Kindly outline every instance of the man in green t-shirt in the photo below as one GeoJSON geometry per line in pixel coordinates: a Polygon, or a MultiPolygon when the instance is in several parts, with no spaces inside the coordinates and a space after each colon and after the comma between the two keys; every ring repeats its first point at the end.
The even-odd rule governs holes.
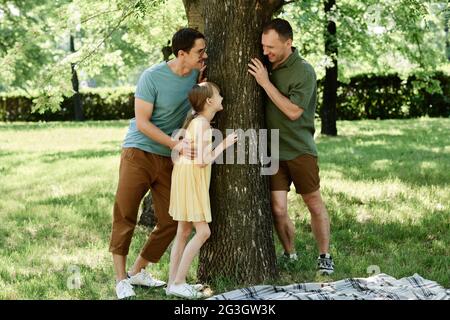
{"type": "Polygon", "coordinates": [[[266,121],[268,129],[279,129],[279,169],[277,173],[271,176],[271,201],[275,227],[276,231],[284,249],[284,254],[288,259],[297,260],[297,256],[295,248],[295,228],[289,217],[287,207],[287,195],[293,181],[297,193],[301,195],[311,214],[311,227],[319,248],[318,271],[323,274],[330,274],[334,271],[332,258],[329,252],[330,224],[328,214],[320,193],[320,184],[316,145],[314,139],[315,128],[314,123],[315,112],[317,101],[317,90],[316,75],[313,67],[306,61],[300,57],[297,49],[292,47],[293,33],[288,21],[281,19],[274,19],[263,28],[262,41],[263,52],[270,62],[269,72],[259,59],[255,58],[249,65],[249,73],[254,76],[259,85],[264,89],[268,97],[265,106],[266,121]]]}
{"type": "Polygon", "coordinates": [[[181,127],[191,107],[188,100],[188,93],[197,82],[202,80],[202,73],[205,67],[204,62],[207,57],[205,50],[206,46],[203,34],[194,29],[184,28],[175,33],[172,39],[172,49],[175,59],[157,64],[144,71],[138,82],[135,95],[135,117],[130,122],[129,128],[123,144],[119,173],[119,181],[114,206],[112,230],[109,250],[112,252],[116,279],[116,293],[119,299],[129,298],[135,296],[133,285],[152,287],[163,286],[165,283],[152,277],[145,269],[149,263],[157,263],[177,233],[177,224],[168,213],[169,205],[172,167],[171,148],[177,150],[191,159],[194,153],[189,142],[181,142],[171,138],[172,133],[181,127]],[[137,218],[140,202],[150,188],[154,209],[158,222],[129,272],[126,272],[126,261],[137,218]]]}

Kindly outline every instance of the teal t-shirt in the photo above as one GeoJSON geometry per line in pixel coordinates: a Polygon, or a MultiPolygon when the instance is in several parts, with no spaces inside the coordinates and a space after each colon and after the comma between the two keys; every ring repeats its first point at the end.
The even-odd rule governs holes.
{"type": "MultiPolygon", "coordinates": [[[[139,80],[136,88],[135,97],[153,104],[153,112],[150,121],[152,123],[169,136],[177,129],[181,127],[187,115],[191,108],[188,98],[188,93],[197,82],[198,70],[192,70],[187,76],[180,76],[174,73],[169,67],[166,62],[162,62],[144,71],[139,80]]],[[[171,153],[169,148],[154,141],[137,129],[135,117],[130,122],[129,128],[122,147],[132,147],[140,149],[144,151],[160,155],[170,157],[171,153]]]]}

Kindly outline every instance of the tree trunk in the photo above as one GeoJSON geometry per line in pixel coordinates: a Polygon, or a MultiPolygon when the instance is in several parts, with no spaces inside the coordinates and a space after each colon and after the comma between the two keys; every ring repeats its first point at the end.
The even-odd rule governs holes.
{"type": "MultiPolygon", "coordinates": [[[[71,63],[72,79],[72,86],[75,93],[72,98],[74,106],[75,120],[76,121],[84,121],[84,117],[83,112],[81,96],[79,92],[79,83],[77,75],[77,72],[75,68],[75,64],[71,63]]],[[[70,51],[75,53],[74,38],[71,34],[70,37],[70,51]]]]}
{"type": "MultiPolygon", "coordinates": [[[[273,279],[277,275],[268,176],[261,176],[261,164],[215,164],[213,168],[210,193],[213,219],[211,225],[211,237],[201,249],[199,260],[198,276],[201,281],[208,282],[223,278],[242,284],[256,284],[269,279],[273,279]]],[[[281,6],[282,1],[242,0],[213,0],[197,1],[204,12],[200,15],[205,17],[205,35],[207,39],[208,63],[208,80],[218,84],[224,97],[224,110],[217,115],[215,126],[225,134],[225,129],[259,129],[264,127],[263,100],[263,92],[252,76],[248,74],[248,63],[252,57],[262,57],[261,46],[261,33],[263,24],[270,20],[273,12],[281,6]]],[[[241,136],[240,141],[249,141],[241,136]]],[[[248,142],[245,150],[248,154],[248,142]]],[[[188,6],[190,1],[184,1],[188,6]]]]}
{"type": "Polygon", "coordinates": [[[149,228],[153,228],[156,226],[157,222],[157,218],[154,212],[154,208],[153,204],[151,191],[150,190],[143,200],[142,205],[142,211],[139,220],[138,224],[149,228]]]}
{"type": "Polygon", "coordinates": [[[449,61],[450,63],[450,43],[449,28],[450,10],[448,9],[446,9],[444,15],[444,28],[446,35],[446,51],[447,61],[449,61]]]}
{"type": "Polygon", "coordinates": [[[205,24],[203,15],[204,9],[204,2],[201,0],[183,0],[184,8],[185,6],[186,15],[188,18],[188,23],[190,28],[196,29],[201,32],[204,33],[204,28],[205,24]]]}
{"type": "Polygon", "coordinates": [[[163,60],[167,62],[168,61],[170,60],[170,56],[172,55],[172,49],[170,43],[171,42],[169,39],[167,45],[162,48],[163,60]]]}
{"type": "MultiPolygon", "coordinates": [[[[325,52],[327,56],[331,57],[333,63],[333,67],[327,67],[326,70],[323,93],[323,104],[321,110],[321,119],[322,124],[321,133],[326,135],[337,136],[337,129],[336,125],[337,115],[336,107],[337,103],[338,75],[338,63],[337,59],[338,53],[338,45],[336,35],[336,23],[328,18],[327,27],[325,31],[325,52]]],[[[328,15],[335,5],[335,0],[325,0],[325,14],[328,15]]]]}

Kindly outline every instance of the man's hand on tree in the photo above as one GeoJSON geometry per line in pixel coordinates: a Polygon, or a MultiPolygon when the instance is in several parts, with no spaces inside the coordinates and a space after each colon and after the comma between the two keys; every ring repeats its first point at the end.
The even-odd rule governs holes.
{"type": "Polygon", "coordinates": [[[259,59],[255,58],[251,59],[251,61],[253,63],[249,63],[248,66],[249,67],[248,72],[255,77],[255,79],[259,85],[263,87],[270,82],[267,69],[259,59]]]}
{"type": "Polygon", "coordinates": [[[202,65],[202,66],[199,72],[198,81],[198,83],[206,82],[207,80],[205,72],[205,70],[207,66],[203,60],[202,65]]]}

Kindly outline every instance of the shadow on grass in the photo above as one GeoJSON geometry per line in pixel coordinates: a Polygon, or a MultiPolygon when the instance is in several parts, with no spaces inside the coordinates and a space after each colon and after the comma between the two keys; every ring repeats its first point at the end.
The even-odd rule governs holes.
{"type": "Polygon", "coordinates": [[[5,177],[13,172],[13,170],[30,161],[30,157],[28,154],[24,157],[23,153],[19,152],[4,151],[0,151],[0,175],[5,177]]]}
{"type": "Polygon", "coordinates": [[[448,231],[450,227],[449,212],[443,211],[435,211],[429,213],[416,222],[402,222],[398,221],[382,223],[373,221],[359,222],[352,214],[338,215],[331,213],[332,228],[331,237],[331,245],[335,263],[335,273],[329,277],[318,277],[316,273],[315,264],[317,256],[317,247],[311,232],[310,225],[305,221],[297,223],[296,246],[300,258],[297,263],[281,266],[281,279],[270,284],[286,284],[299,282],[335,281],[345,278],[370,276],[368,270],[375,265],[382,272],[398,278],[409,276],[417,273],[426,278],[435,281],[447,288],[450,286],[450,276],[447,269],[450,264],[450,235],[448,231]]]}
{"type": "MultiPolygon", "coordinates": [[[[332,225],[331,240],[332,253],[335,261],[335,273],[329,277],[317,275],[316,270],[317,248],[309,223],[305,220],[296,221],[296,248],[300,260],[293,262],[289,262],[278,260],[277,264],[280,272],[280,277],[271,281],[267,281],[263,284],[278,285],[286,285],[294,283],[313,282],[327,282],[340,280],[345,278],[366,277],[371,275],[368,270],[379,268],[381,272],[386,273],[396,278],[406,277],[417,273],[426,278],[437,282],[444,287],[450,287],[450,275],[447,270],[450,263],[450,233],[449,211],[433,211],[416,221],[401,221],[385,222],[369,221],[361,222],[352,214],[331,214],[332,225]]],[[[250,283],[238,284],[225,277],[220,277],[211,284],[214,290],[218,294],[239,288],[262,284],[250,283]]],[[[282,247],[277,247],[280,253],[282,247]]]]}
{"type": "Polygon", "coordinates": [[[66,195],[64,196],[54,196],[48,197],[44,199],[32,202],[36,205],[48,205],[63,206],[86,207],[96,209],[95,205],[99,199],[104,198],[108,198],[111,202],[111,208],[114,201],[114,192],[111,190],[110,192],[106,191],[101,192],[96,189],[90,189],[80,193],[66,195]]]}
{"type": "Polygon", "coordinates": [[[17,154],[17,152],[5,151],[1,151],[0,149],[0,158],[5,157],[7,157],[12,156],[17,154]]]}
{"type": "Polygon", "coordinates": [[[109,140],[111,141],[106,141],[102,142],[102,145],[108,146],[110,148],[122,148],[123,141],[121,140],[109,140]]]}
{"type": "Polygon", "coordinates": [[[64,122],[59,121],[53,122],[0,122],[0,131],[8,130],[19,131],[43,130],[59,128],[120,128],[125,128],[129,125],[129,120],[113,120],[111,121],[96,121],[74,122],[70,121],[64,122]]]}
{"type": "Polygon", "coordinates": [[[320,154],[320,165],[322,170],[341,172],[343,177],[356,181],[371,179],[378,179],[382,180],[396,178],[406,183],[416,185],[435,185],[439,186],[448,185],[450,181],[445,177],[450,169],[449,154],[435,149],[441,149],[445,148],[444,136],[440,142],[432,143],[424,138],[419,142],[415,140],[410,141],[402,136],[395,137],[387,135],[378,135],[373,137],[365,137],[362,143],[359,137],[350,138],[346,137],[326,138],[321,139],[319,146],[320,154]]]}
{"type": "Polygon", "coordinates": [[[46,163],[51,163],[64,160],[71,159],[83,159],[100,158],[114,156],[120,157],[120,148],[113,150],[81,150],[66,152],[62,152],[50,153],[44,154],[41,158],[42,161],[46,163]]]}
{"type": "MultiPolygon", "coordinates": [[[[450,281],[448,273],[450,240],[448,231],[450,228],[449,213],[444,211],[433,211],[414,222],[402,222],[398,221],[383,223],[372,221],[359,222],[354,215],[330,213],[332,217],[332,236],[331,243],[336,265],[336,273],[330,277],[318,278],[315,272],[315,264],[317,256],[317,249],[308,223],[304,220],[296,221],[296,247],[299,253],[299,261],[293,265],[281,266],[280,273],[281,277],[264,284],[281,285],[302,282],[332,281],[354,277],[368,277],[367,268],[372,265],[379,266],[381,271],[398,278],[418,273],[425,278],[436,281],[445,287],[449,287],[450,281]]],[[[68,230],[74,230],[74,235],[64,234],[65,239],[70,239],[77,234],[76,230],[82,229],[89,225],[89,232],[98,233],[99,238],[104,239],[104,243],[83,243],[80,248],[93,246],[107,247],[108,237],[110,230],[111,212],[99,212],[97,199],[106,198],[113,203],[113,194],[109,192],[98,192],[94,190],[87,190],[82,193],[60,197],[51,197],[35,202],[35,204],[59,207],[72,206],[78,209],[73,214],[79,214],[89,219],[78,225],[72,225],[68,230]]],[[[210,284],[216,294],[247,286],[261,284],[239,284],[223,277],[210,284]]],[[[60,234],[47,229],[42,236],[35,237],[47,246],[58,245],[60,234]]],[[[152,299],[166,299],[163,290],[139,291],[139,298],[152,299]]],[[[133,246],[136,250],[130,251],[130,258],[136,256],[147,236],[140,235],[133,238],[133,246]]],[[[105,267],[89,271],[91,278],[113,278],[113,274],[105,274],[105,267]]],[[[104,299],[94,285],[86,298],[95,297],[104,299]]],[[[10,232],[0,229],[0,240],[5,241],[10,232]]],[[[24,247],[15,248],[14,252],[25,254],[28,250],[24,247]]],[[[21,227],[13,232],[26,233],[21,227]]],[[[114,295],[112,280],[111,287],[109,294],[114,295]]],[[[167,258],[160,263],[168,264],[167,258]]],[[[84,269],[90,266],[79,265],[84,269]]],[[[29,290],[26,295],[31,298],[29,290]]],[[[46,221],[35,221],[41,224],[46,221]]],[[[21,223],[17,219],[18,227],[21,223]]]]}

